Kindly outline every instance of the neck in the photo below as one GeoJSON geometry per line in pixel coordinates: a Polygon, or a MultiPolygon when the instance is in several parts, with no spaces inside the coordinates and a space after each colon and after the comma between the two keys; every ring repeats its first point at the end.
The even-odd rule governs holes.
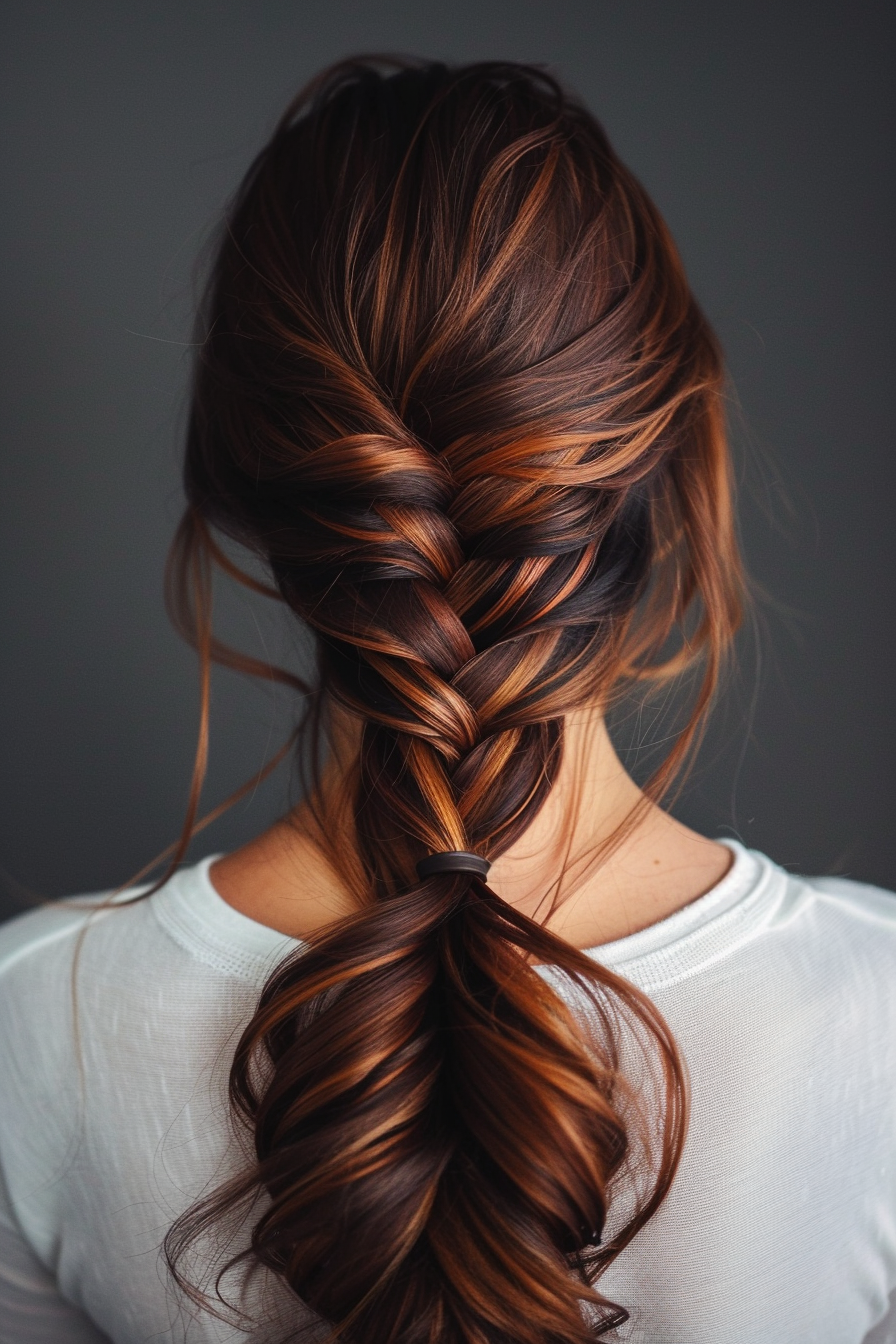
{"type": "MultiPolygon", "coordinates": [[[[522,837],[493,863],[488,881],[501,898],[580,947],[590,947],[625,936],[664,918],[714,886],[731,863],[730,850],[690,831],[650,801],[627,774],[614,749],[601,714],[595,710],[583,710],[566,717],[562,768],[542,809],[522,837]]],[[[301,939],[358,910],[358,902],[315,837],[306,803],[302,805],[249,844],[217,861],[210,870],[213,883],[224,899],[251,918],[301,939]]]]}
{"type": "Polygon", "coordinates": [[[493,863],[488,882],[503,898],[534,918],[544,919],[574,898],[592,871],[610,861],[613,851],[624,845],[627,832],[636,828],[652,805],[626,772],[612,744],[603,717],[598,711],[585,709],[569,715],[565,720],[563,764],[545,803],[522,837],[493,863]]]}

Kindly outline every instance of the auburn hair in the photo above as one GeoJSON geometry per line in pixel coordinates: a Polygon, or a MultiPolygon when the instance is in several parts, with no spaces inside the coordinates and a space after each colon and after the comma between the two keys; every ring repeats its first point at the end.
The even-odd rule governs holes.
{"type": "Polygon", "coordinates": [[[270,1269],[346,1342],[388,1344],[583,1344],[627,1319],[597,1288],[600,1274],[657,1209],[671,1185],[686,1133],[687,1079],[668,1026],[645,994],[507,903],[475,873],[417,877],[416,863],[431,852],[467,849],[494,860],[527,830],[561,769],[565,716],[581,706],[607,707],[625,686],[697,668],[692,718],[650,788],[658,797],[692,747],[739,616],[740,574],[733,528],[721,358],[663,221],[592,115],[541,69],[499,61],[464,66],[364,57],[333,65],[294,98],[229,208],[203,311],[186,456],[187,511],[172,551],[171,607],[203,658],[203,726],[184,845],[193,825],[206,754],[208,666],[215,658],[289,680],[216,644],[209,626],[209,584],[215,563],[241,577],[214,529],[261,557],[276,593],[315,635],[319,673],[309,721],[323,733],[333,706],[358,727],[340,796],[316,786],[318,840],[357,895],[357,914],[311,937],[273,973],[236,1050],[229,1083],[233,1109],[255,1138],[246,1172],[177,1221],[165,1245],[175,1277],[194,1296],[187,1251],[237,1208],[253,1223],[243,1261],[270,1269]]]}

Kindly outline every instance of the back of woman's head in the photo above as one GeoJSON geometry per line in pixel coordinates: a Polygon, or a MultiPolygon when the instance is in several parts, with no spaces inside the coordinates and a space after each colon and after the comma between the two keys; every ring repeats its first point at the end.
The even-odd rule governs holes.
{"type": "Polygon", "coordinates": [[[671,775],[710,696],[720,655],[737,621],[738,566],[732,537],[719,356],[660,217],[591,117],[540,70],[495,62],[462,68],[358,59],[328,70],[294,100],[234,201],[210,286],[190,424],[186,476],[189,505],[177,556],[193,566],[214,525],[264,558],[279,593],[318,637],[321,696],[358,726],[349,812],[334,846],[353,860],[360,913],[316,937],[272,977],[237,1052],[231,1081],[234,1105],[253,1125],[257,1163],[244,1179],[176,1226],[171,1259],[242,1197],[263,1192],[251,1250],[347,1339],[382,1344],[574,1344],[625,1318],[589,1286],[658,1206],[673,1177],[684,1134],[684,1079],[674,1045],[659,1014],[639,992],[514,909],[473,873],[417,877],[416,863],[432,852],[468,849],[493,860],[525,832],[559,773],[567,714],[582,705],[607,706],[619,686],[703,659],[695,715],[665,773],[671,775]],[[655,1113],[634,1130],[638,1108],[619,1067],[624,1036],[642,1040],[658,1061],[655,1113]],[[575,1017],[533,963],[551,963],[574,982],[591,1009],[575,1017]]]}

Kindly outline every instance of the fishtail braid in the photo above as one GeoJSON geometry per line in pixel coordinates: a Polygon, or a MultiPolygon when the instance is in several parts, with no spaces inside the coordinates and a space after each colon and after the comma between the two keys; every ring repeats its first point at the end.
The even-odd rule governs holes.
{"type": "Polygon", "coordinates": [[[582,705],[605,704],[620,677],[663,675],[688,657],[662,663],[671,633],[696,608],[687,655],[706,657],[699,707],[708,701],[721,652],[736,623],[738,586],[721,415],[719,355],[660,218],[590,116],[540,71],[493,62],[456,71],[399,62],[387,77],[373,60],[339,64],[292,104],[238,194],[212,280],[187,445],[188,528],[216,525],[263,556],[280,595],[317,637],[321,695],[359,727],[349,828],[321,842],[352,849],[363,874],[358,913],[310,939],[273,974],[234,1055],[230,1098],[253,1130],[256,1161],[243,1177],[177,1223],[167,1245],[175,1274],[186,1246],[249,1196],[266,1195],[244,1256],[271,1269],[345,1340],[374,1344],[581,1344],[627,1319],[595,1286],[600,1274],[661,1204],[683,1145],[686,1105],[683,1069],[667,1026],[644,994],[507,903],[477,874],[416,875],[429,853],[468,848],[492,861],[522,836],[542,806],[562,764],[565,716],[582,705]],[[652,1061],[654,1085],[638,1097],[620,1062],[635,1041],[652,1061]],[[573,987],[582,1014],[557,994],[557,976],[573,987]]]}

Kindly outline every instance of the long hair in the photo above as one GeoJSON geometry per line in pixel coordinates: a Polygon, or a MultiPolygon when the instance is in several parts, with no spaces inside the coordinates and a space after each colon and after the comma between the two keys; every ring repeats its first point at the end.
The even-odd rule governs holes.
{"type": "MultiPolygon", "coordinates": [[[[539,68],[491,62],[461,67],[367,57],[338,63],[295,98],[249,171],[228,214],[203,313],[186,458],[188,508],[173,551],[171,594],[178,622],[201,650],[205,687],[217,647],[208,627],[208,578],[215,561],[233,570],[214,528],[262,558],[274,591],[316,636],[318,722],[334,709],[357,728],[340,795],[317,789],[318,840],[356,895],[358,913],[313,936],[273,974],[235,1052],[229,1088],[234,1111],[254,1137],[254,1157],[243,1175],[179,1219],[166,1241],[170,1266],[188,1292],[187,1250],[237,1207],[253,1211],[248,1262],[269,1268],[345,1341],[383,1344],[580,1344],[627,1319],[596,1287],[601,1273],[651,1216],[669,1190],[685,1139],[687,1080],[668,1026],[642,992],[510,905],[476,874],[417,876],[416,863],[431,852],[468,849],[493,860],[525,833],[559,774],[567,715],[584,706],[608,707],[621,686],[697,667],[693,715],[651,788],[658,796],[692,746],[739,615],[740,572],[733,532],[720,355],[663,222],[592,116],[539,68]],[[636,1042],[650,1069],[626,1069],[636,1042]]],[[[204,770],[207,700],[194,795],[204,770]]]]}

